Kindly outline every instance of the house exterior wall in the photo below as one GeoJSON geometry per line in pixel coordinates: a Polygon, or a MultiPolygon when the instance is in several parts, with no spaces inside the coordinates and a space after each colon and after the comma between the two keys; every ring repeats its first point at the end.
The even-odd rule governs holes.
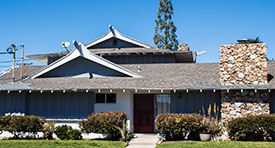
{"type": "Polygon", "coordinates": [[[93,77],[112,76],[125,76],[125,75],[109,68],[108,68],[96,63],[82,57],[79,57],[61,66],[60,67],[46,73],[39,77],[43,77],[84,77],[93,77]]]}
{"type": "Polygon", "coordinates": [[[20,114],[24,114],[25,112],[25,92],[18,93],[20,92],[16,91],[18,92],[11,92],[9,93],[5,91],[6,92],[0,92],[0,116],[4,116],[6,114],[13,113],[20,114]]]}
{"type": "MultiPolygon", "coordinates": [[[[130,122],[129,126],[130,125],[131,126],[133,125],[132,121],[133,117],[133,111],[131,107],[133,104],[133,99],[132,95],[133,95],[131,91],[126,91],[124,92],[120,90],[113,90],[112,93],[116,93],[116,103],[95,103],[94,106],[94,112],[97,113],[101,111],[119,111],[126,112],[127,114],[128,122],[130,122]]],[[[110,93],[110,91],[102,91],[99,93],[110,93]]]]}
{"type": "Polygon", "coordinates": [[[25,92],[21,92],[15,91],[17,92],[9,92],[11,93],[4,92],[0,92],[0,101],[1,99],[0,108],[0,115],[2,116],[6,114],[15,114],[30,115],[34,115],[44,117],[47,119],[60,119],[64,120],[71,119],[86,119],[88,115],[94,113],[94,93],[76,92],[65,92],[67,93],[59,92],[52,92],[54,93],[48,92],[31,92],[33,93],[25,92]]]}
{"type": "Polygon", "coordinates": [[[243,93],[239,90],[230,90],[227,94],[227,91],[222,91],[221,94],[221,112],[222,122],[223,122],[239,117],[243,117],[248,115],[252,115],[269,114],[270,112],[270,108],[269,103],[270,99],[270,95],[267,90],[257,90],[257,92],[254,91],[256,90],[243,90],[243,93]]]}
{"type": "Polygon", "coordinates": [[[266,44],[264,43],[259,43],[257,44],[244,44],[228,45],[224,45],[220,46],[220,81],[222,85],[246,85],[250,84],[257,85],[263,85],[268,83],[267,80],[267,73],[266,50],[266,44]]]}
{"type": "Polygon", "coordinates": [[[273,90],[271,91],[270,104],[270,113],[275,113],[275,90],[273,90]]]}
{"type": "Polygon", "coordinates": [[[171,113],[198,113],[202,111],[202,107],[206,108],[205,109],[206,111],[209,106],[210,103],[213,110],[214,106],[214,103],[216,103],[216,105],[220,107],[220,91],[213,92],[213,90],[204,90],[201,92],[197,90],[198,91],[191,91],[185,92],[187,91],[183,91],[176,93],[171,93],[172,98],[171,103],[171,113]]]}
{"type": "Polygon", "coordinates": [[[105,56],[103,57],[117,64],[142,64],[159,63],[176,63],[176,60],[175,55],[150,55],[146,54],[148,55],[129,55],[111,56],[105,56]]]}
{"type": "Polygon", "coordinates": [[[122,48],[137,47],[141,47],[136,45],[135,45],[131,43],[129,43],[125,41],[119,39],[113,38],[110,39],[95,45],[88,49],[97,48],[122,48]],[[117,41],[117,45],[115,45],[113,44],[113,40],[117,40],[116,43],[117,41]]]}

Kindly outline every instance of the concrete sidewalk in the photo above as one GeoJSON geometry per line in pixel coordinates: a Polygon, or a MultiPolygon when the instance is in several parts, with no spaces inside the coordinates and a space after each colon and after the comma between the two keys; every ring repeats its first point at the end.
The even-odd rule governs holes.
{"type": "Polygon", "coordinates": [[[158,141],[157,135],[155,134],[135,134],[136,138],[133,138],[129,143],[129,145],[125,148],[155,148],[156,144],[158,141]]]}

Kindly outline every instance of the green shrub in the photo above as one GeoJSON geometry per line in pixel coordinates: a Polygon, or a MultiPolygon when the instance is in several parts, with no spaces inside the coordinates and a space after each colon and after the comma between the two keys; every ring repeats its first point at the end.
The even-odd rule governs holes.
{"type": "Polygon", "coordinates": [[[47,124],[43,125],[43,130],[44,138],[48,140],[54,139],[53,138],[53,134],[55,130],[55,126],[53,126],[57,123],[53,122],[48,122],[47,124]]]}
{"type": "Polygon", "coordinates": [[[199,135],[200,125],[200,121],[202,120],[202,116],[201,115],[193,114],[178,114],[168,113],[166,114],[160,114],[156,117],[155,126],[156,124],[156,129],[161,133],[166,134],[166,139],[169,140],[179,140],[184,138],[184,134],[189,133],[188,138],[189,139],[195,140],[199,138],[198,135],[199,135]]]}
{"type": "Polygon", "coordinates": [[[266,115],[250,116],[238,118],[232,120],[227,123],[227,127],[228,133],[230,137],[232,140],[247,141],[274,141],[275,139],[275,114],[270,114],[272,115],[266,115]]]}
{"type": "Polygon", "coordinates": [[[41,132],[43,129],[43,125],[45,122],[46,121],[42,118],[35,116],[4,116],[0,117],[0,126],[4,131],[8,131],[14,135],[14,138],[22,138],[25,136],[33,138],[35,138],[37,134],[37,132],[41,132]]]}
{"type": "Polygon", "coordinates": [[[78,130],[72,129],[72,127],[71,126],[64,125],[56,127],[55,133],[59,139],[64,140],[80,140],[82,139],[81,132],[78,130]]]}
{"type": "Polygon", "coordinates": [[[108,112],[98,112],[100,113],[90,115],[87,120],[84,120],[80,122],[80,127],[82,132],[87,133],[97,133],[106,134],[110,137],[107,138],[113,139],[117,139],[121,137],[120,135],[120,131],[115,127],[122,127],[123,125],[123,121],[126,120],[127,120],[127,115],[125,112],[121,112],[112,111],[108,112]]]}

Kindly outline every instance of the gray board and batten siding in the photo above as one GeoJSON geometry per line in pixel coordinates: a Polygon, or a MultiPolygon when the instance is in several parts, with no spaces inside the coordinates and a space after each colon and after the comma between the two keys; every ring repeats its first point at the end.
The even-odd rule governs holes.
{"type": "Polygon", "coordinates": [[[209,106],[209,104],[211,104],[212,112],[213,114],[213,107],[215,102],[220,109],[221,101],[221,95],[220,91],[213,92],[213,90],[203,90],[201,93],[199,90],[190,91],[189,92],[183,91],[181,91],[177,93],[172,93],[171,96],[171,113],[199,113],[199,110],[202,111],[202,107],[204,107],[206,113],[209,106]]]}
{"type": "Polygon", "coordinates": [[[273,90],[271,91],[270,104],[270,111],[271,113],[275,113],[275,90],[273,90]]]}
{"type": "Polygon", "coordinates": [[[116,55],[112,56],[108,55],[109,56],[104,56],[104,58],[113,62],[117,64],[142,64],[165,63],[176,63],[176,59],[175,55],[171,54],[172,55],[151,55],[147,54],[147,55],[140,54],[138,55],[116,55]]]}
{"type": "Polygon", "coordinates": [[[0,117],[8,113],[12,114],[13,113],[19,113],[27,115],[34,115],[44,117],[47,119],[86,119],[88,115],[92,114],[94,111],[94,93],[90,92],[89,93],[83,92],[54,92],[52,93],[48,91],[44,92],[37,91],[32,93],[26,92],[9,92],[11,93],[4,92],[0,92],[0,102],[1,100],[0,109],[0,117]]]}
{"type": "Polygon", "coordinates": [[[126,75],[101,65],[89,60],[82,57],[79,57],[69,62],[64,64],[58,68],[57,68],[46,73],[39,77],[42,77],[40,78],[47,77],[88,77],[90,78],[100,76],[119,76],[121,77],[126,76],[126,75]]]}
{"type": "Polygon", "coordinates": [[[92,46],[91,48],[87,48],[90,49],[106,48],[127,48],[140,47],[142,47],[137,45],[121,40],[116,38],[112,38],[107,40],[92,46]]]}

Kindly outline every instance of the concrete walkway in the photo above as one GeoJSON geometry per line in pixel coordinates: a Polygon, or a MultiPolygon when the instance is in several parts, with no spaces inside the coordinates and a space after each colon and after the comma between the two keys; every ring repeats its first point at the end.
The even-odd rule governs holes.
{"type": "Polygon", "coordinates": [[[130,141],[128,146],[125,148],[155,148],[156,144],[158,141],[157,135],[155,134],[135,134],[135,138],[134,138],[130,141]]]}

